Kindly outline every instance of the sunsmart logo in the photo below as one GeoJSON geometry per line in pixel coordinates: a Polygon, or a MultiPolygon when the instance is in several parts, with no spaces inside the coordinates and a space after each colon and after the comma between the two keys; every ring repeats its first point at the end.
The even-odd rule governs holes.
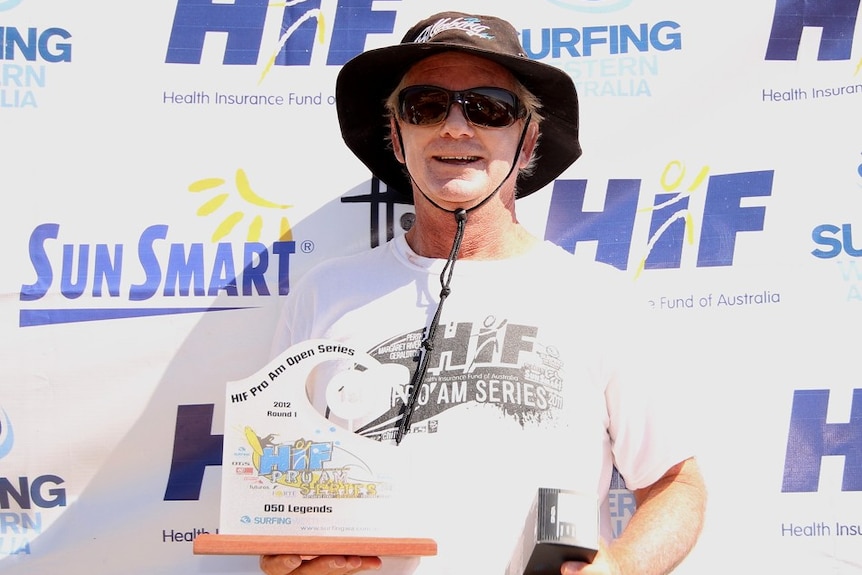
{"type": "Polygon", "coordinates": [[[628,7],[632,2],[632,0],[546,0],[550,3],[556,6],[579,12],[594,13],[607,13],[621,10],[628,7]]]}
{"type": "Polygon", "coordinates": [[[853,389],[848,422],[827,422],[827,416],[830,400],[830,390],[796,390],[794,396],[787,445],[782,488],[782,492],[818,492],[823,458],[829,456],[843,457],[843,475],[841,491],[862,491],[862,389],[853,389]]]}
{"type": "Polygon", "coordinates": [[[851,58],[855,27],[859,12],[861,0],[823,0],[815,2],[800,2],[796,0],[777,0],[769,39],[766,52],[766,60],[797,60],[803,30],[807,27],[820,29],[821,35],[817,61],[835,60],[847,60],[851,58]]]}
{"type": "MultiPolygon", "coordinates": [[[[228,65],[265,65],[264,75],[272,66],[309,66],[316,46],[324,43],[327,18],[321,7],[321,0],[301,0],[290,2],[273,3],[268,0],[236,0],[231,3],[220,3],[209,0],[178,0],[166,55],[166,63],[200,64],[206,39],[215,34],[224,34],[226,39],[222,64],[228,65]],[[267,38],[264,33],[274,27],[267,24],[271,19],[277,19],[277,33],[267,38]]],[[[326,65],[339,66],[364,50],[366,38],[371,34],[388,34],[393,32],[396,12],[371,9],[375,0],[349,0],[338,2],[335,11],[326,59],[326,65]]]]}
{"type": "MultiPolygon", "coordinates": [[[[33,307],[20,310],[19,325],[23,327],[51,324],[230,310],[257,307],[256,298],[289,293],[290,257],[296,251],[289,223],[283,212],[292,206],[271,201],[254,191],[244,170],[238,169],[233,177],[233,189],[225,179],[214,177],[199,179],[188,186],[188,192],[207,196],[196,212],[200,217],[220,217],[208,244],[202,242],[186,243],[170,241],[170,226],[162,224],[151,225],[142,231],[136,246],[102,242],[74,243],[61,240],[61,226],[57,223],[44,223],[34,228],[29,241],[29,254],[36,281],[21,286],[20,301],[31,304],[49,296],[58,296],[70,306],[60,308],[33,307]],[[261,241],[262,233],[277,229],[278,240],[268,246],[261,241]],[[235,305],[214,307],[208,299],[226,295],[235,305]],[[230,235],[245,230],[245,241],[239,245],[224,240],[230,235]],[[144,305],[151,301],[178,301],[182,305],[144,305]],[[132,263],[126,256],[130,251],[137,256],[132,263]],[[124,299],[134,306],[116,305],[124,299]],[[71,307],[72,302],[88,302],[93,305],[81,304],[71,307]],[[266,221],[277,221],[267,229],[266,221]],[[138,284],[131,278],[144,278],[138,284]]],[[[304,251],[313,251],[313,244],[303,244],[304,251]]]]}

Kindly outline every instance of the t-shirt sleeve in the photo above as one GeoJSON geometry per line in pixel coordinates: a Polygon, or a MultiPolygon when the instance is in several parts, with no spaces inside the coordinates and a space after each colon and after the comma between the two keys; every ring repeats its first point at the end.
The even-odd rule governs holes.
{"type": "Polygon", "coordinates": [[[655,482],[670,468],[695,454],[695,439],[697,435],[691,428],[690,417],[693,407],[690,395],[692,382],[686,380],[679,367],[676,338],[685,336],[663,321],[663,316],[650,309],[647,302],[639,300],[633,287],[622,284],[614,288],[617,312],[612,325],[613,335],[609,358],[612,367],[605,393],[609,417],[609,429],[615,466],[623,477],[629,489],[645,488],[655,482]]]}

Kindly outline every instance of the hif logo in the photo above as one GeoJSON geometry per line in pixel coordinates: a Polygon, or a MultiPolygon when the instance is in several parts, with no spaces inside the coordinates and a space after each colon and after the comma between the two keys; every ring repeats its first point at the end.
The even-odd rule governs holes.
{"type": "MultiPolygon", "coordinates": [[[[165,63],[200,64],[206,39],[216,34],[226,35],[222,64],[229,65],[263,66],[262,79],[273,66],[309,66],[316,46],[324,46],[326,39],[328,18],[321,8],[321,0],[299,0],[284,2],[271,2],[267,0],[238,0],[228,3],[193,0],[178,0],[169,40],[165,63]],[[268,31],[277,29],[277,33],[267,36],[268,31]],[[268,25],[274,19],[276,26],[268,25]]],[[[326,57],[326,65],[339,66],[365,50],[365,39],[371,34],[393,33],[396,11],[372,10],[374,0],[352,0],[348,2],[338,2],[335,9],[326,57]]]]}
{"type": "MultiPolygon", "coordinates": [[[[31,541],[43,531],[43,518],[40,510],[66,506],[66,490],[61,486],[65,481],[55,474],[46,474],[35,477],[21,476],[14,478],[4,475],[0,477],[0,558],[11,555],[29,555],[31,541]]],[[[0,459],[8,455],[14,445],[14,436],[9,415],[0,408],[0,459]]],[[[3,469],[8,472],[9,465],[5,465],[3,469]]]]}
{"type": "MultiPolygon", "coordinates": [[[[18,320],[21,327],[40,325],[148,316],[221,311],[257,306],[255,298],[288,294],[290,287],[290,257],[296,249],[286,211],[292,206],[272,201],[255,191],[243,169],[237,169],[232,179],[209,177],[192,182],[188,187],[189,193],[207,195],[196,212],[199,217],[219,217],[209,242],[182,243],[169,241],[170,227],[164,224],[154,224],[143,230],[136,246],[98,242],[78,244],[60,241],[61,225],[47,222],[36,227],[30,237],[28,254],[37,280],[21,286],[20,301],[30,304],[57,292],[66,303],[89,301],[92,305],[80,304],[74,307],[21,309],[18,320]],[[226,296],[233,301],[231,305],[215,307],[203,298],[226,296]],[[148,306],[143,304],[157,299],[180,302],[178,306],[148,306]],[[261,241],[264,234],[278,239],[268,246],[261,241]],[[230,237],[244,233],[244,242],[225,241],[230,237]],[[117,306],[116,302],[123,296],[132,306],[117,306]],[[130,280],[142,276],[140,284],[130,280]]],[[[306,251],[313,251],[313,244],[307,242],[301,247],[306,251]]]]}
{"type": "Polygon", "coordinates": [[[783,477],[782,492],[817,492],[820,488],[820,477],[823,457],[836,456],[844,462],[840,491],[862,491],[862,389],[853,389],[848,422],[827,422],[830,399],[830,390],[822,390],[798,390],[794,392],[783,477]]]}
{"type": "MultiPolygon", "coordinates": [[[[588,181],[558,179],[552,186],[545,237],[573,253],[579,244],[592,244],[595,248],[595,258],[623,270],[632,270],[636,278],[645,270],[682,268],[684,248],[696,249],[696,267],[729,266],[733,264],[737,235],[742,232],[758,232],[764,230],[766,206],[752,204],[751,198],[772,196],[773,170],[711,175],[709,166],[703,166],[692,172],[679,160],[667,162],[654,188],[638,179],[612,179],[607,182],[603,210],[591,211],[586,208],[588,181]],[[644,217],[649,219],[646,237],[635,235],[644,217]],[[641,198],[651,193],[653,200],[645,208],[641,198]]],[[[345,203],[369,202],[372,216],[371,244],[377,245],[381,228],[386,227],[388,240],[393,235],[395,199],[391,191],[380,191],[381,182],[372,179],[372,194],[342,198],[345,203]],[[384,227],[377,219],[381,205],[386,205],[387,220],[384,227]]],[[[402,228],[409,218],[402,216],[402,228]]]]}
{"type": "Polygon", "coordinates": [[[819,29],[821,33],[817,61],[850,60],[854,39],[854,32],[862,0],[823,0],[816,2],[800,2],[796,0],[777,0],[769,39],[766,51],[766,60],[797,60],[802,33],[806,27],[819,29]]]}
{"type": "Polygon", "coordinates": [[[556,6],[580,12],[593,13],[607,13],[621,10],[628,7],[632,2],[632,0],[546,0],[550,3],[556,6]]]}

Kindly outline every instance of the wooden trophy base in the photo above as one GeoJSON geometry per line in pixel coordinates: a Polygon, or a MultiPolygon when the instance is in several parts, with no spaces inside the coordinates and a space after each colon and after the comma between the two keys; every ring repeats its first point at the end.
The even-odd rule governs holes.
{"type": "Polygon", "coordinates": [[[311,556],[331,555],[370,556],[431,556],[437,554],[437,543],[433,539],[415,538],[355,537],[325,536],[242,535],[221,534],[200,534],[194,539],[193,550],[194,554],[223,555],[265,555],[288,554],[311,556]]]}

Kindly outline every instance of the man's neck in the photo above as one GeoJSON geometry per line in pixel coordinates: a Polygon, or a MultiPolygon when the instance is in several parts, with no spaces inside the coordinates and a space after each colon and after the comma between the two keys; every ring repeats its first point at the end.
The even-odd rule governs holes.
{"type": "MultiPolygon", "coordinates": [[[[518,222],[513,211],[496,209],[496,206],[488,205],[469,213],[458,259],[475,259],[479,260],[502,259],[523,254],[534,246],[539,240],[518,222]]],[[[407,233],[406,238],[409,245],[414,252],[424,257],[445,259],[449,256],[457,230],[457,224],[454,214],[433,208],[434,212],[418,209],[415,223],[407,233]]]]}

